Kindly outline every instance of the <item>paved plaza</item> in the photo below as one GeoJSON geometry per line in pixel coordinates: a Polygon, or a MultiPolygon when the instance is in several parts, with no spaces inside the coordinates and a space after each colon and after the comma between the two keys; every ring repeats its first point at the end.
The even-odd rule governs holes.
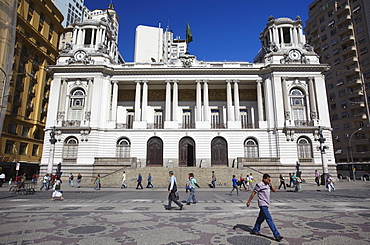
{"type": "MultiPolygon", "coordinates": [[[[64,184],[62,188],[65,200],[50,202],[52,191],[37,191],[32,195],[8,195],[9,186],[4,185],[0,190],[0,244],[95,244],[146,244],[150,245],[163,244],[171,245],[180,244],[259,244],[347,244],[345,245],[370,244],[370,182],[350,182],[342,181],[336,183],[336,192],[329,193],[324,187],[311,184],[304,184],[302,193],[280,190],[276,193],[272,193],[270,212],[279,231],[284,238],[280,243],[275,241],[267,224],[263,223],[260,236],[251,235],[250,231],[258,215],[257,198],[252,201],[251,208],[245,205],[251,192],[240,191],[240,195],[229,195],[230,188],[201,188],[196,190],[198,204],[184,205],[184,210],[178,210],[177,206],[172,210],[165,210],[164,206],[167,202],[167,191],[163,188],[137,190],[133,189],[107,188],[95,192],[92,188],[72,188],[64,184]]],[[[188,195],[184,191],[180,191],[180,200],[185,201],[188,195]]]]}

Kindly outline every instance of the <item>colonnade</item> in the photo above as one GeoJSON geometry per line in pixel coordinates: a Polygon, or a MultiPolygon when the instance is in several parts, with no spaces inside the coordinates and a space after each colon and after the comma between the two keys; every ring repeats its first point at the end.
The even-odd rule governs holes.
{"type": "Polygon", "coordinates": [[[290,27],[280,26],[278,27],[274,25],[273,25],[268,28],[268,30],[267,43],[263,46],[268,46],[270,42],[271,43],[277,44],[277,45],[285,43],[294,44],[292,45],[296,46],[301,43],[305,43],[305,37],[303,34],[302,27],[301,25],[295,26],[288,26],[290,27]],[[291,42],[287,42],[287,40],[284,40],[284,29],[289,29],[290,41],[291,42]]]}

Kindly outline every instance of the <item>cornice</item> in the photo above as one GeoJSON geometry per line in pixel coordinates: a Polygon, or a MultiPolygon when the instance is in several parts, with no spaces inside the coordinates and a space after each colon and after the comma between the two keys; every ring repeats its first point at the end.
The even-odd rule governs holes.
{"type": "Polygon", "coordinates": [[[165,67],[143,68],[128,68],[114,67],[106,65],[68,65],[64,66],[57,65],[49,66],[49,70],[52,74],[55,73],[102,73],[113,76],[114,75],[126,75],[124,76],[135,75],[263,75],[274,72],[321,72],[325,71],[330,67],[326,64],[317,64],[313,65],[307,64],[273,64],[262,67],[250,68],[221,68],[193,67],[189,68],[175,67],[165,67]]]}

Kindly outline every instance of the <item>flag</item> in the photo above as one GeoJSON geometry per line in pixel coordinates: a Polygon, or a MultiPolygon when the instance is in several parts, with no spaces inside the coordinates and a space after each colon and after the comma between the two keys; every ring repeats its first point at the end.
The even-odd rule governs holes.
{"type": "Polygon", "coordinates": [[[187,44],[193,41],[192,33],[190,27],[189,23],[187,23],[186,30],[186,42],[187,44]]]}

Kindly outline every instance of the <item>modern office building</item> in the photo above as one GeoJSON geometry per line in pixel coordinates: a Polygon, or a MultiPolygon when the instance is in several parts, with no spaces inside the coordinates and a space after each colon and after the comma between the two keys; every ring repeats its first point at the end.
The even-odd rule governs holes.
{"type": "Polygon", "coordinates": [[[369,131],[370,120],[369,116],[370,74],[370,15],[370,2],[367,0],[342,0],[338,1],[320,0],[316,0],[309,5],[309,19],[307,20],[305,29],[308,43],[313,46],[315,51],[320,57],[321,62],[328,63],[332,68],[325,73],[326,85],[331,123],[332,124],[335,153],[336,162],[370,162],[370,136],[369,131]]]}
{"type": "Polygon", "coordinates": [[[21,166],[29,164],[39,164],[41,159],[46,118],[49,99],[49,92],[52,78],[47,72],[46,68],[50,65],[54,65],[59,54],[57,47],[59,36],[63,29],[61,23],[63,17],[51,0],[35,0],[31,1],[19,1],[17,8],[15,47],[11,56],[12,70],[9,81],[10,83],[9,89],[6,93],[5,116],[4,124],[0,142],[0,150],[3,162],[12,163],[20,162],[21,166]]]}
{"type": "Polygon", "coordinates": [[[80,172],[88,180],[100,173],[104,183],[119,179],[123,169],[131,176],[150,171],[156,180],[157,186],[167,185],[168,170],[173,169],[183,178],[190,170],[202,179],[207,179],[202,174],[215,170],[218,174],[218,181],[229,185],[230,173],[243,170],[258,173],[268,172],[275,176],[279,173],[294,172],[299,163],[304,178],[309,178],[316,169],[329,169],[333,173],[335,164],[323,71],[327,70],[327,65],[319,63],[318,56],[305,41],[300,18],[293,20],[286,18],[270,18],[261,36],[263,47],[253,63],[245,62],[206,62],[197,60],[194,55],[184,54],[172,61],[151,60],[153,54],[142,55],[140,59],[149,59],[151,62],[121,62],[117,48],[118,17],[111,4],[107,10],[93,10],[89,19],[73,27],[73,45],[63,50],[56,64],[48,67],[53,78],[51,89],[41,165],[42,173],[54,173],[59,162],[64,172],[80,172]],[[329,147],[323,155],[318,149],[320,136],[326,138],[325,145],[329,147]]]}
{"type": "Polygon", "coordinates": [[[85,15],[85,11],[84,0],[52,0],[52,2],[53,2],[64,17],[62,24],[65,27],[67,27],[75,22],[76,20],[81,21],[83,20],[85,15]]]}
{"type": "Polygon", "coordinates": [[[177,61],[179,57],[185,55],[187,48],[187,44],[185,39],[174,38],[172,30],[170,32],[167,26],[165,31],[160,27],[152,27],[140,25],[136,28],[135,47],[135,53],[134,62],[137,63],[160,62],[166,62],[173,63],[177,61]]]}

